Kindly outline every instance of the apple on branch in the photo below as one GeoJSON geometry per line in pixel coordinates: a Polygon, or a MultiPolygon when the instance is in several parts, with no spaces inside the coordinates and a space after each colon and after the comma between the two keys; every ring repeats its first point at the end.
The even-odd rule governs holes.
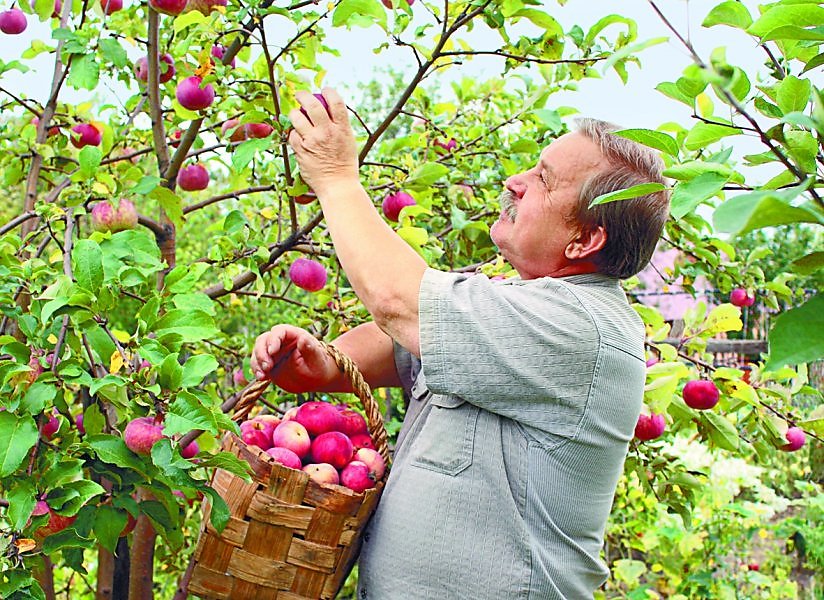
{"type": "Polygon", "coordinates": [[[123,7],[123,0],[100,0],[100,4],[103,11],[106,15],[110,15],[122,9],[123,7]]]}
{"type": "Polygon", "coordinates": [[[157,12],[160,13],[172,16],[178,16],[185,8],[188,0],[149,0],[149,6],[157,12]]]}
{"type": "Polygon", "coordinates": [[[714,382],[707,380],[693,380],[686,383],[683,389],[682,395],[684,400],[687,405],[694,409],[701,410],[705,410],[713,408],[717,403],[719,399],[719,391],[714,382]]]}
{"type": "Polygon", "coordinates": [[[181,168],[177,177],[177,183],[183,190],[190,191],[194,191],[206,189],[210,181],[210,177],[207,169],[201,163],[197,163],[181,168]]]}
{"type": "Polygon", "coordinates": [[[21,10],[17,8],[12,8],[7,10],[0,12],[0,31],[7,34],[16,35],[21,33],[27,29],[27,21],[25,13],[21,10]]]}
{"type": "Polygon", "coordinates": [[[79,123],[71,128],[71,133],[70,140],[73,146],[80,149],[88,145],[95,146],[100,146],[102,139],[102,132],[92,124],[88,123],[79,123]]]}
{"type": "MultiPolygon", "coordinates": [[[[160,83],[165,83],[172,79],[175,75],[176,71],[173,57],[169,53],[165,53],[159,56],[159,67],[160,71],[158,77],[160,83]]],[[[138,80],[145,84],[148,82],[148,57],[145,56],[138,59],[135,63],[135,73],[138,80]]]]}
{"type": "Polygon", "coordinates": [[[124,439],[126,446],[131,450],[137,454],[144,455],[150,455],[152,446],[163,437],[163,426],[154,417],[138,417],[129,422],[125,428],[124,439]]]}
{"type": "Polygon", "coordinates": [[[104,232],[106,231],[115,232],[127,230],[135,228],[138,222],[138,217],[136,209],[133,203],[129,200],[124,198],[120,200],[116,208],[108,201],[101,201],[96,203],[92,208],[91,214],[92,218],[92,227],[95,231],[104,232]]]}
{"type": "Polygon", "coordinates": [[[303,258],[298,258],[291,265],[289,271],[290,280],[297,286],[305,290],[312,292],[316,292],[324,288],[327,282],[327,273],[325,267],[315,260],[303,258]]]}
{"type": "Polygon", "coordinates": [[[748,307],[753,305],[756,299],[754,294],[750,295],[747,289],[741,288],[736,288],[732,290],[729,299],[730,303],[738,307],[748,307]]]}
{"type": "Polygon", "coordinates": [[[211,84],[202,85],[202,77],[194,75],[181,80],[178,84],[176,90],[176,97],[181,106],[187,109],[195,111],[203,110],[209,107],[213,102],[215,98],[215,91],[211,84]]]}
{"type": "Polygon", "coordinates": [[[387,219],[394,222],[398,221],[400,212],[404,207],[417,204],[415,200],[410,194],[402,191],[397,192],[388,194],[384,199],[382,203],[382,210],[387,219]]]}

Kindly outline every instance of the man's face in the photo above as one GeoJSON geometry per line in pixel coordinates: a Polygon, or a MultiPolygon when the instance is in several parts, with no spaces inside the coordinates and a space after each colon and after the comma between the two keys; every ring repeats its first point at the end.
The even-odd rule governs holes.
{"type": "Polygon", "coordinates": [[[524,279],[548,276],[561,276],[570,274],[574,271],[566,254],[567,247],[579,232],[569,218],[577,202],[580,190],[585,180],[602,168],[603,159],[597,144],[579,133],[568,133],[554,141],[542,151],[538,164],[531,169],[507,179],[505,183],[506,190],[501,196],[501,214],[489,233],[503,255],[524,279]]]}

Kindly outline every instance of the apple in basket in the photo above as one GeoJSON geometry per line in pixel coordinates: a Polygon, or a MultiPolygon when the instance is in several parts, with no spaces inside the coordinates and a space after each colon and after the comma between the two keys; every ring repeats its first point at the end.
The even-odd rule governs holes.
{"type": "Polygon", "coordinates": [[[385,472],[385,462],[380,453],[373,449],[367,448],[361,448],[353,455],[353,461],[359,461],[367,465],[371,475],[373,475],[376,481],[381,479],[385,472]]]}
{"type": "Polygon", "coordinates": [[[355,459],[345,466],[340,475],[340,481],[342,485],[359,493],[376,486],[376,479],[374,475],[366,464],[355,459]]]}
{"type": "Polygon", "coordinates": [[[273,458],[275,462],[291,469],[302,470],[302,462],[300,457],[293,451],[282,447],[274,447],[267,450],[266,453],[273,458]]]}
{"type": "Polygon", "coordinates": [[[333,466],[327,463],[310,463],[303,467],[303,471],[307,473],[312,480],[318,483],[335,484],[339,484],[340,480],[337,469],[333,466]]]}
{"type": "Polygon", "coordinates": [[[295,416],[295,420],[306,428],[310,436],[314,437],[327,432],[339,430],[341,419],[340,413],[331,403],[318,401],[304,403],[299,407],[295,416]]]}
{"type": "Polygon", "coordinates": [[[241,438],[247,445],[256,446],[265,451],[272,447],[272,429],[265,424],[252,421],[247,421],[242,423],[240,428],[241,432],[241,438]]]}
{"type": "Polygon", "coordinates": [[[350,437],[359,434],[368,433],[368,429],[366,421],[362,415],[356,411],[344,405],[336,405],[335,407],[338,411],[341,417],[338,431],[343,433],[350,437]]]}
{"type": "Polygon", "coordinates": [[[353,454],[353,445],[348,436],[338,431],[331,431],[318,435],[312,442],[310,452],[311,460],[315,463],[329,463],[337,469],[342,469],[351,461],[353,454]]]}
{"type": "Polygon", "coordinates": [[[357,434],[350,437],[355,453],[362,448],[368,448],[374,450],[376,449],[372,440],[368,433],[361,434],[357,434]]]}
{"type": "Polygon", "coordinates": [[[301,458],[307,456],[312,445],[312,441],[305,427],[296,421],[284,421],[275,428],[271,438],[271,446],[289,449],[301,458]]]}

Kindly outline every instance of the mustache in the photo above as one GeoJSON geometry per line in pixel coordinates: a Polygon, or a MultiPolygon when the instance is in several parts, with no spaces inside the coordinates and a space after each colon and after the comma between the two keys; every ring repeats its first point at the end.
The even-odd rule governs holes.
{"type": "Polygon", "coordinates": [[[504,189],[500,194],[498,198],[500,208],[502,212],[506,214],[509,219],[514,220],[517,215],[517,209],[515,203],[516,198],[514,193],[507,189],[504,189]]]}

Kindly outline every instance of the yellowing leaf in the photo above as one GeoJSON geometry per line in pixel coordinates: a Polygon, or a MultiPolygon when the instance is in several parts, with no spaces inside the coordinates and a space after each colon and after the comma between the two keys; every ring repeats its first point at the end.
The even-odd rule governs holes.
{"type": "Polygon", "coordinates": [[[123,366],[124,363],[123,358],[119,351],[115,350],[117,351],[113,352],[110,358],[110,364],[109,371],[112,375],[118,373],[123,366]]]}
{"type": "Polygon", "coordinates": [[[714,106],[712,101],[707,94],[702,92],[696,98],[698,108],[701,115],[706,118],[711,118],[714,113],[714,106]]]}
{"type": "Polygon", "coordinates": [[[28,538],[20,538],[14,541],[16,548],[18,553],[23,553],[31,551],[35,549],[36,544],[35,540],[28,538]]]}
{"type": "Polygon", "coordinates": [[[50,334],[47,339],[48,342],[52,344],[56,344],[57,342],[57,338],[54,334],[50,334]]]}
{"type": "Polygon", "coordinates": [[[57,263],[62,261],[63,257],[62,251],[58,249],[53,252],[53,253],[49,255],[49,263],[52,264],[57,263]]]}
{"type": "Polygon", "coordinates": [[[274,207],[268,206],[260,210],[260,215],[268,220],[273,220],[278,214],[274,207]]]}
{"type": "Polygon", "coordinates": [[[119,342],[123,343],[127,343],[130,339],[130,335],[126,332],[122,331],[123,330],[112,329],[112,334],[119,342]]]}
{"type": "Polygon", "coordinates": [[[92,186],[92,190],[97,193],[101,195],[110,195],[111,191],[108,186],[103,183],[99,181],[95,181],[92,186]]]}
{"type": "Polygon", "coordinates": [[[707,319],[707,331],[712,335],[723,332],[730,331],[740,331],[743,326],[740,316],[740,310],[739,308],[727,303],[718,306],[711,311],[707,319]]]}

